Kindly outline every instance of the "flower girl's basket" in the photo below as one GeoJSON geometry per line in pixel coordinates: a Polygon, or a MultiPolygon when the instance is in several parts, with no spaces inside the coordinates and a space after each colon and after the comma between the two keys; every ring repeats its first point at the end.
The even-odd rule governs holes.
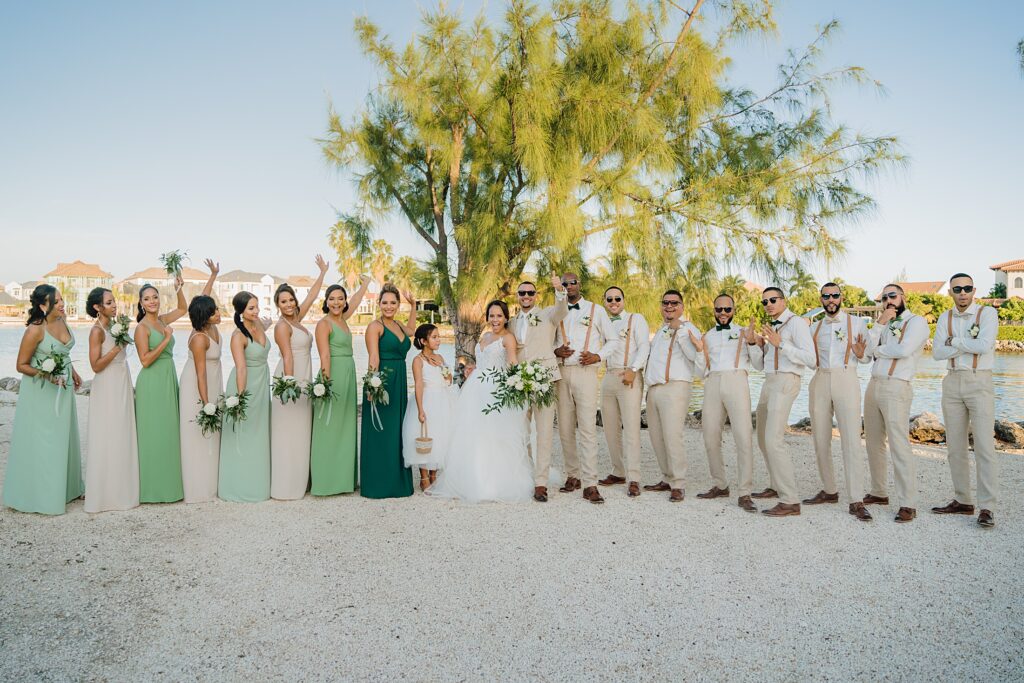
{"type": "Polygon", "coordinates": [[[429,455],[432,451],[433,439],[427,436],[427,430],[426,423],[421,423],[421,435],[415,439],[415,448],[418,455],[429,455]]]}

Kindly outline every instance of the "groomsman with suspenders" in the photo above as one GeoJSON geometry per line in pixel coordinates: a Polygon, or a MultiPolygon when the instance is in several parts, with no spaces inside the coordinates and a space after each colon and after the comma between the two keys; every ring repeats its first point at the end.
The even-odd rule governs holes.
{"type": "Polygon", "coordinates": [[[946,361],[948,370],[942,384],[942,409],[946,430],[948,457],[955,497],[948,505],[932,508],[932,513],[973,515],[974,510],[968,453],[968,432],[973,431],[977,478],[977,500],[980,511],[977,521],[984,528],[994,527],[994,510],[998,494],[999,463],[994,446],[994,396],[992,370],[998,327],[998,316],[995,308],[974,303],[975,289],[972,277],[964,273],[958,273],[950,279],[950,290],[956,309],[944,312],[937,321],[932,350],[935,360],[946,361]]]}
{"type": "Polygon", "coordinates": [[[799,392],[803,370],[815,362],[814,346],[807,322],[788,310],[784,293],[778,287],[767,287],[762,294],[762,304],[770,318],[770,324],[763,326],[760,336],[753,332],[753,321],[749,333],[762,352],[751,357],[755,368],[765,372],[765,380],[761,390],[756,415],[758,443],[767,464],[770,480],[770,488],[751,494],[753,498],[779,498],[780,502],[772,509],[762,510],[762,514],[775,517],[800,515],[800,506],[792,459],[785,448],[784,437],[791,408],[799,392]]]}
{"type": "Polygon", "coordinates": [[[684,441],[685,420],[691,396],[694,364],[702,348],[699,330],[691,323],[682,321],[683,306],[682,295],[676,290],[668,290],[662,295],[661,308],[664,323],[655,334],[651,342],[645,377],[648,386],[647,403],[648,430],[663,478],[658,484],[643,486],[647,491],[670,491],[670,502],[683,502],[687,464],[684,441]]]}
{"type": "Polygon", "coordinates": [[[747,328],[731,324],[735,313],[735,302],[729,294],[721,294],[713,302],[717,325],[705,334],[703,340],[703,359],[705,368],[704,399],[702,410],[702,430],[713,486],[709,491],[696,494],[699,499],[711,499],[729,496],[729,491],[722,455],[722,431],[725,415],[729,419],[737,453],[738,507],[753,514],[757,509],[751,500],[753,459],[752,450],[751,402],[748,378],[750,363],[748,353],[761,354],[760,350],[747,344],[747,328]]]}
{"type": "MultiPolygon", "coordinates": [[[[557,360],[553,352],[557,327],[568,313],[567,295],[558,275],[552,275],[551,282],[555,292],[555,302],[553,306],[541,309],[536,308],[538,293],[535,283],[529,282],[519,283],[517,294],[520,311],[512,321],[511,327],[516,337],[518,349],[517,354],[519,362],[538,361],[552,369],[558,387],[560,377],[557,360]]],[[[534,468],[534,500],[545,503],[548,498],[547,488],[553,439],[555,407],[551,406],[530,408],[527,413],[528,425],[532,425],[536,433],[536,450],[531,452],[534,468]]]]}
{"type": "Polygon", "coordinates": [[[864,498],[864,504],[888,504],[888,465],[886,453],[886,440],[892,455],[896,494],[900,506],[894,521],[900,523],[911,522],[916,516],[918,489],[915,458],[909,442],[909,417],[913,395],[912,382],[917,362],[929,337],[929,329],[925,319],[906,310],[904,290],[898,285],[890,284],[883,289],[882,298],[883,311],[871,333],[874,359],[871,378],[864,398],[864,425],[872,489],[864,498]]]}
{"type": "Polygon", "coordinates": [[[832,419],[834,413],[840,432],[846,493],[849,500],[849,513],[861,521],[871,521],[872,517],[864,505],[864,457],[861,447],[861,390],[857,370],[858,363],[871,363],[871,357],[866,352],[869,336],[865,321],[841,310],[842,296],[840,286],[830,281],[821,288],[820,296],[825,315],[822,320],[812,325],[812,337],[815,349],[817,367],[809,386],[809,407],[817,464],[823,488],[814,497],[801,501],[805,506],[839,502],[832,455],[832,419]]]}
{"type": "Polygon", "coordinates": [[[560,371],[562,378],[557,384],[557,402],[559,433],[566,469],[567,479],[560,491],[571,492],[583,488],[583,497],[595,504],[604,502],[597,488],[597,450],[596,417],[599,391],[598,372],[599,363],[615,349],[617,338],[605,308],[582,298],[578,275],[566,272],[561,282],[568,295],[568,315],[558,324],[554,353],[561,361],[560,371]],[[577,451],[577,432],[579,432],[581,450],[577,451]]]}
{"type": "Polygon", "coordinates": [[[628,497],[640,496],[640,459],[641,407],[644,383],[643,370],[650,350],[650,334],[648,324],[642,314],[625,312],[624,293],[619,287],[608,287],[604,294],[605,306],[617,339],[617,346],[606,359],[606,371],[601,388],[601,407],[603,428],[612,466],[612,472],[598,483],[604,487],[628,482],[628,497]]]}

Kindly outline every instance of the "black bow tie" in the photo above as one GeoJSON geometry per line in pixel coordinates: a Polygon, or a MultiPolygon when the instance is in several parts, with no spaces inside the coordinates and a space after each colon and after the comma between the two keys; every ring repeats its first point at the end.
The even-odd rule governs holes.
{"type": "Polygon", "coordinates": [[[716,331],[723,331],[731,329],[729,324],[724,324],[726,325],[716,325],[716,331]]]}
{"type": "Polygon", "coordinates": [[[580,305],[581,304],[577,303],[575,304],[571,304],[568,306],[569,310],[580,310],[580,305]]]}
{"type": "Polygon", "coordinates": [[[769,323],[773,326],[781,325],[782,323],[782,321],[778,320],[774,320],[769,323]]]}

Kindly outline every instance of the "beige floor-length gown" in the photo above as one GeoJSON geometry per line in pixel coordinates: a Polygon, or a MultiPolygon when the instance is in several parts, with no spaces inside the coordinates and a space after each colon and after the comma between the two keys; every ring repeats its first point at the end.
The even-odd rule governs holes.
{"type": "MultiPolygon", "coordinates": [[[[302,396],[297,401],[284,404],[276,397],[271,399],[271,498],[286,500],[300,499],[305,495],[309,481],[312,426],[312,408],[308,397],[302,396]]],[[[293,376],[303,387],[312,380],[311,350],[313,337],[303,326],[285,322],[291,326],[290,344],[293,360],[293,376]]],[[[282,357],[277,366],[273,376],[277,377],[284,374],[284,362],[282,357]]]]}
{"type": "MultiPolygon", "coordinates": [[[[220,432],[215,432],[205,437],[195,419],[201,408],[195,362],[190,346],[187,360],[182,372],[179,383],[181,462],[185,503],[211,502],[217,497],[220,447],[220,432]]],[[[221,344],[204,332],[193,332],[188,341],[196,334],[204,334],[210,341],[205,357],[208,401],[215,402],[224,390],[221,362],[221,344]]]]}

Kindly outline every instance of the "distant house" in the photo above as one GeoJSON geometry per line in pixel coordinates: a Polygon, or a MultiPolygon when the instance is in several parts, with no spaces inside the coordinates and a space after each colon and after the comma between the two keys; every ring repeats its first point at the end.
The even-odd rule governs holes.
{"type": "Polygon", "coordinates": [[[231,301],[235,295],[242,291],[246,291],[254,295],[259,299],[261,316],[276,316],[276,311],[273,302],[273,295],[277,286],[286,281],[269,274],[234,270],[219,276],[215,288],[216,297],[222,305],[231,310],[231,301]]]}
{"type": "MultiPolygon", "coordinates": [[[[304,275],[292,275],[285,280],[295,291],[299,304],[303,302],[316,282],[316,278],[304,275]]],[[[314,305],[310,312],[316,317],[322,316],[322,311],[316,307],[315,301],[314,305]]],[[[316,301],[321,301],[327,286],[321,285],[316,301]]]]}
{"type": "MultiPolygon", "coordinates": [[[[160,294],[161,306],[165,310],[174,307],[176,303],[177,297],[174,287],[174,277],[166,272],[164,268],[155,266],[131,274],[117,284],[117,288],[128,303],[133,311],[139,292],[143,286],[148,284],[157,288],[160,294]]],[[[185,267],[181,270],[184,283],[183,290],[187,302],[201,292],[210,274],[194,268],[185,267]]]]}
{"type": "Polygon", "coordinates": [[[85,317],[86,301],[89,292],[94,288],[98,287],[113,288],[113,276],[95,264],[90,264],[77,260],[70,263],[60,263],[51,271],[44,276],[45,282],[53,285],[61,291],[65,301],[65,309],[67,317],[85,317]]]}
{"type": "Polygon", "coordinates": [[[1006,287],[1006,294],[1007,298],[1019,297],[1024,298],[1024,259],[1018,259],[989,266],[995,273],[995,284],[1003,283],[1006,287]]]}
{"type": "Polygon", "coordinates": [[[0,292],[0,316],[9,317],[19,316],[24,313],[27,306],[26,301],[16,298],[5,292],[0,292]]]}
{"type": "MultiPolygon", "coordinates": [[[[900,286],[903,290],[905,294],[915,293],[920,294],[940,294],[944,285],[946,285],[946,281],[929,281],[927,282],[901,282],[893,283],[900,286]]],[[[877,302],[881,301],[882,295],[881,290],[874,299],[877,302]]]]}
{"type": "Polygon", "coordinates": [[[41,281],[31,281],[19,282],[13,281],[4,285],[4,291],[15,299],[23,301],[28,301],[33,290],[41,281]]]}

